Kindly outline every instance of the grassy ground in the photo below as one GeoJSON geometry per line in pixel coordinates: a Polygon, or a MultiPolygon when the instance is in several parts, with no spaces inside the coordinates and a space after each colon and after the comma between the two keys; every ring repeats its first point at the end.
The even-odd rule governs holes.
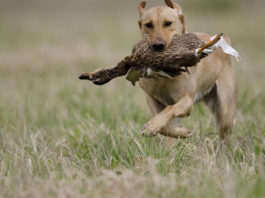
{"type": "MultiPolygon", "coordinates": [[[[242,61],[234,64],[239,83],[237,122],[227,148],[221,150],[213,118],[203,105],[197,105],[190,118],[183,120],[183,124],[190,128],[194,133],[190,139],[176,141],[176,145],[172,148],[166,147],[166,139],[160,136],[151,139],[140,137],[140,129],[151,117],[142,92],[139,87],[134,88],[122,78],[114,81],[103,87],[97,87],[87,82],[81,82],[77,78],[80,73],[90,71],[96,68],[114,64],[130,52],[131,47],[140,37],[137,25],[136,1],[80,1],[1,0],[0,13],[0,197],[151,197],[265,197],[265,107],[264,52],[265,48],[264,1],[211,1],[181,1],[187,17],[188,31],[202,31],[212,34],[223,32],[231,37],[235,48],[241,53],[242,61]]],[[[151,4],[162,3],[157,0],[151,4]]]]}

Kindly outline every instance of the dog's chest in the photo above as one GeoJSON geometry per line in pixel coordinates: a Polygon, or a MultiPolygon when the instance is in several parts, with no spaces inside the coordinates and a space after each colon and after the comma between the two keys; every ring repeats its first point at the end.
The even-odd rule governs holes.
{"type": "Polygon", "coordinates": [[[172,94],[172,83],[170,79],[162,78],[141,78],[140,81],[140,86],[146,93],[147,94],[152,97],[159,101],[162,104],[166,106],[171,105],[173,105],[175,102],[174,96],[172,94]]]}
{"type": "Polygon", "coordinates": [[[173,79],[163,78],[141,78],[140,81],[140,85],[143,90],[150,96],[157,100],[162,104],[165,106],[172,105],[176,103],[183,96],[187,94],[194,99],[194,103],[198,102],[202,99],[211,91],[214,86],[215,83],[206,83],[205,86],[200,85],[200,89],[198,89],[196,81],[192,74],[187,74],[183,74],[178,76],[173,79]]]}

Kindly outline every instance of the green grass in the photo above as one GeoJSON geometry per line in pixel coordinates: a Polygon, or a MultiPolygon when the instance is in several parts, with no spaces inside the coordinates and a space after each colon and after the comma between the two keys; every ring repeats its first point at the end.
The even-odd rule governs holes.
{"type": "Polygon", "coordinates": [[[221,2],[215,0],[210,10],[204,9],[200,14],[194,1],[182,3],[187,16],[188,31],[202,31],[212,34],[223,32],[232,38],[233,44],[242,56],[242,62],[234,64],[239,83],[238,111],[234,131],[226,147],[221,146],[212,116],[202,104],[196,105],[190,117],[180,123],[190,128],[194,134],[188,139],[178,139],[172,147],[168,147],[166,137],[145,138],[140,135],[141,128],[151,117],[143,91],[138,87],[133,87],[121,77],[104,86],[98,88],[90,83],[78,80],[78,74],[97,68],[112,65],[130,52],[131,47],[140,37],[137,25],[136,1],[129,2],[119,1],[120,5],[119,9],[107,0],[93,3],[80,1],[68,1],[64,4],[59,0],[55,2],[29,1],[25,4],[13,1],[4,1],[0,9],[0,197],[142,197],[210,197],[265,197],[265,124],[264,35],[265,30],[262,25],[265,19],[261,12],[264,5],[255,1],[251,4],[225,2],[229,8],[226,13],[223,7],[215,11],[221,2]],[[257,14],[249,15],[249,10],[255,10],[257,14]]]}

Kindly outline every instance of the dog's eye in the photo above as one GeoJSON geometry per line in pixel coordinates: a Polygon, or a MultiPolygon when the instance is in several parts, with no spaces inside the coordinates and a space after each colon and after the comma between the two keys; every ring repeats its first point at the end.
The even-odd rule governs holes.
{"type": "Polygon", "coordinates": [[[168,21],[164,23],[164,26],[167,27],[171,25],[173,23],[169,21],[168,21]]]}
{"type": "Polygon", "coordinates": [[[153,28],[153,24],[151,23],[147,23],[144,25],[148,28],[153,28]]]}

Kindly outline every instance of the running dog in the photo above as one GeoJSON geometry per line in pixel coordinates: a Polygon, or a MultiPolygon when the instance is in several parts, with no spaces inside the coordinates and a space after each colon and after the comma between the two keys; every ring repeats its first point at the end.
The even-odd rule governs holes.
{"type": "MultiPolygon", "coordinates": [[[[145,124],[143,129],[142,134],[149,137],[159,134],[175,138],[182,137],[188,137],[192,134],[189,129],[178,125],[181,118],[189,116],[195,103],[202,101],[207,105],[216,118],[217,126],[221,139],[227,139],[228,135],[232,132],[233,122],[236,110],[237,88],[237,81],[232,67],[231,56],[224,53],[220,47],[212,54],[204,59],[194,67],[188,68],[189,72],[183,73],[171,79],[161,77],[143,78],[140,79],[140,87],[145,91],[148,105],[154,116],[150,121],[145,124]]],[[[162,51],[166,49],[175,34],[180,35],[186,33],[185,19],[181,7],[171,0],[165,0],[166,6],[160,6],[145,10],[146,2],[144,1],[138,5],[140,16],[138,23],[143,37],[147,38],[150,47],[155,51],[162,51]]],[[[210,42],[210,36],[203,33],[195,33],[199,38],[206,42],[210,42]]],[[[230,43],[230,39],[226,38],[226,42],[230,43]]]]}

